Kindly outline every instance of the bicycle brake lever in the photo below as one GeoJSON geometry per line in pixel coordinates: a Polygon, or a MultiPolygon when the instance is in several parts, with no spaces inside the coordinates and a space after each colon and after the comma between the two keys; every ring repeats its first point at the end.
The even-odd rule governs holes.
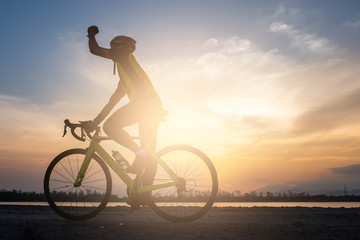
{"type": "Polygon", "coordinates": [[[84,129],[85,128],[81,128],[81,137],[83,140],[85,136],[84,129]]]}
{"type": "Polygon", "coordinates": [[[64,137],[67,133],[67,125],[65,123],[64,128],[63,136],[61,137],[64,137]]]}

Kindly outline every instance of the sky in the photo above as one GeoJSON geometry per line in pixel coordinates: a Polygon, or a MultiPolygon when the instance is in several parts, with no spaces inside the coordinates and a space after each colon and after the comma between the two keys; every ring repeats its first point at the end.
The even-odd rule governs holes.
{"type": "MultiPolygon", "coordinates": [[[[220,189],[227,191],[239,190],[247,192],[265,188],[302,188],[308,190],[328,189],[342,190],[346,184],[348,191],[360,188],[360,78],[360,46],[358,42],[360,35],[360,1],[309,0],[269,1],[230,1],[164,1],[145,1],[2,1],[0,9],[0,73],[0,189],[19,189],[27,191],[42,191],[43,176],[50,161],[59,153],[67,149],[87,146],[68,136],[62,138],[63,120],[68,118],[73,122],[92,119],[100,112],[117,86],[119,78],[112,73],[113,62],[90,54],[87,43],[86,30],[90,25],[97,25],[101,31],[96,37],[101,46],[106,47],[115,35],[127,35],[137,40],[137,48],[134,55],[151,79],[169,114],[159,128],[158,150],[173,143],[193,145],[206,153],[213,162],[218,172],[220,189]]],[[[113,143],[106,143],[106,148],[123,150],[128,158],[134,158],[127,150],[113,143]]],[[[115,189],[121,192],[125,185],[114,179],[115,189]]],[[[136,135],[136,126],[126,128],[131,134],[136,135]]],[[[126,104],[128,100],[124,98],[117,107],[126,104]]]]}

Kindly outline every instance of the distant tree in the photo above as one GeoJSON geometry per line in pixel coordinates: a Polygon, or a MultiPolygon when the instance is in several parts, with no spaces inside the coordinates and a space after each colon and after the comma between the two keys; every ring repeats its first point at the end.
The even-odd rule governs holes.
{"type": "Polygon", "coordinates": [[[242,195],[242,194],[240,190],[236,190],[232,192],[232,194],[235,198],[243,196],[242,195]]]}
{"type": "Polygon", "coordinates": [[[266,196],[264,197],[268,198],[272,198],[273,197],[273,193],[271,192],[266,192],[266,196]]]}

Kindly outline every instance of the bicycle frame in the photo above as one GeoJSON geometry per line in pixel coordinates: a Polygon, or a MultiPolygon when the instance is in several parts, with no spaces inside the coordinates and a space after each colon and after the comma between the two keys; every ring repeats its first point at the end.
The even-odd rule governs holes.
{"type": "MultiPolygon", "coordinates": [[[[97,153],[103,160],[118,176],[127,186],[132,192],[133,189],[137,193],[141,193],[159,189],[172,186],[176,186],[178,183],[178,178],[176,174],[156,155],[153,151],[145,147],[145,149],[151,156],[169,175],[173,181],[167,183],[145,186],[141,186],[141,184],[135,184],[135,180],[132,180],[126,172],[121,168],[118,165],[112,157],[108,153],[100,144],[101,141],[108,140],[113,140],[109,137],[102,137],[95,134],[92,139],[87,150],[87,154],[86,154],[77,176],[74,183],[74,186],[80,186],[87,170],[89,166],[92,154],[97,153]]],[[[143,174],[137,177],[141,180],[143,174]]],[[[134,139],[141,139],[141,137],[134,137],[134,139]]]]}

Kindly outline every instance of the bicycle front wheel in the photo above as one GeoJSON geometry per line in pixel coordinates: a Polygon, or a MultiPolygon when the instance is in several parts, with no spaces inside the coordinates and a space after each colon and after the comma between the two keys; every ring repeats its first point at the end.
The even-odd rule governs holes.
{"type": "MultiPolygon", "coordinates": [[[[176,186],[167,187],[152,191],[152,201],[149,206],[160,216],[168,220],[176,222],[193,221],[204,215],[212,206],[216,197],[218,189],[218,182],[216,170],[212,163],[206,155],[197,149],[186,145],[174,145],[161,150],[158,155],[165,164],[178,176],[178,182],[176,186]]],[[[159,165],[154,180],[154,185],[161,184],[173,181],[168,172],[159,165]]]]}
{"type": "Polygon", "coordinates": [[[86,149],[70,149],[58,155],[50,164],[46,172],[44,180],[44,189],[45,195],[50,206],[56,213],[65,218],[72,220],[86,220],[98,214],[106,205],[109,200],[111,194],[112,182],[111,176],[107,166],[99,156],[95,154],[93,154],[88,168],[80,186],[74,186],[74,183],[86,154],[86,149]]]}

